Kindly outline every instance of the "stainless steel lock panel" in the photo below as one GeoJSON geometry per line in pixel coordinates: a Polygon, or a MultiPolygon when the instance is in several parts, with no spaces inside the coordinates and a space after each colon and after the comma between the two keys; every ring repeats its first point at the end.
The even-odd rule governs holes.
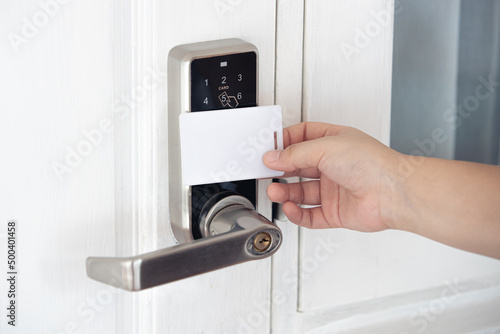
{"type": "Polygon", "coordinates": [[[228,39],[176,46],[170,51],[168,61],[168,98],[169,144],[169,196],[170,218],[175,238],[180,243],[202,237],[197,229],[192,227],[192,223],[197,221],[201,209],[208,198],[221,191],[234,191],[248,198],[256,206],[256,190],[257,184],[255,180],[250,180],[189,187],[182,184],[182,176],[180,150],[179,114],[189,112],[199,112],[217,109],[240,107],[249,107],[258,105],[258,52],[255,46],[239,39],[228,39]]]}

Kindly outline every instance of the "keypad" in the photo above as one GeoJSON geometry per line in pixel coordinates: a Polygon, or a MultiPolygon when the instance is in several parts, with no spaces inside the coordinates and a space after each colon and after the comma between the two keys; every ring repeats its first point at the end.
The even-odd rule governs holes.
{"type": "Polygon", "coordinates": [[[218,109],[247,107],[256,106],[257,94],[257,81],[256,54],[252,52],[241,53],[207,58],[196,59],[191,62],[191,111],[205,111],[218,109]]]}

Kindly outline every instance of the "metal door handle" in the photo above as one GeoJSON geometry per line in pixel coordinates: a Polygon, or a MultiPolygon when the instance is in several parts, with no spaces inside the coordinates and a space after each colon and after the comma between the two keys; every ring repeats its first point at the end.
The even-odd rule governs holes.
{"type": "Polygon", "coordinates": [[[127,290],[134,291],[145,289],[241,263],[271,256],[280,246],[282,237],[280,229],[254,210],[252,203],[244,197],[237,195],[230,195],[220,199],[220,196],[203,211],[200,220],[200,228],[203,238],[181,244],[168,248],[136,256],[122,258],[102,257],[89,257],[86,262],[87,274],[92,279],[127,290]]]}

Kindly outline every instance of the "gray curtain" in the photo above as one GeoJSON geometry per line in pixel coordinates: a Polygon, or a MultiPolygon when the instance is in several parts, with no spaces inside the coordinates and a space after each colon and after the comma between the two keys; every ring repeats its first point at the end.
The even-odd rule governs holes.
{"type": "Polygon", "coordinates": [[[490,81],[500,82],[499,62],[500,52],[500,1],[496,0],[477,1],[473,0],[462,0],[461,7],[458,77],[457,94],[458,103],[464,123],[456,129],[455,159],[498,164],[499,160],[500,114],[500,87],[495,87],[490,81]]]}
{"type": "Polygon", "coordinates": [[[488,81],[500,81],[499,63],[500,47],[500,0],[439,0],[402,0],[401,5],[402,10],[395,15],[395,24],[391,132],[391,147],[403,153],[499,164],[500,113],[500,88],[488,81]]]}

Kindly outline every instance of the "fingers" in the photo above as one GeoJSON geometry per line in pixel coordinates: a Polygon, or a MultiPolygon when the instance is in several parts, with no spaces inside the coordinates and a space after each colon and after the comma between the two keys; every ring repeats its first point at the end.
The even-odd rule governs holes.
{"type": "Polygon", "coordinates": [[[307,208],[302,208],[291,202],[284,203],[282,208],[284,213],[291,222],[304,227],[314,229],[319,229],[335,227],[329,224],[324,215],[321,207],[307,208]]]}
{"type": "Polygon", "coordinates": [[[292,172],[299,169],[306,169],[311,170],[319,167],[320,162],[322,158],[326,153],[328,149],[328,138],[319,138],[319,139],[302,142],[288,146],[284,151],[271,151],[266,153],[263,159],[266,166],[272,169],[287,172],[292,172]]]}
{"type": "Polygon", "coordinates": [[[286,128],[283,130],[284,148],[297,143],[305,141],[312,140],[326,136],[339,134],[338,133],[346,127],[326,123],[312,122],[303,122],[286,128]]]}
{"type": "Polygon", "coordinates": [[[300,169],[290,172],[286,172],[282,177],[282,178],[293,177],[300,177],[316,179],[314,178],[320,178],[321,174],[319,170],[316,168],[307,168],[305,169],[300,169]]]}
{"type": "Polygon", "coordinates": [[[338,134],[342,130],[347,128],[345,127],[326,123],[308,122],[303,122],[284,129],[284,151],[271,151],[266,153],[263,160],[266,166],[272,169],[286,172],[284,177],[297,176],[312,178],[319,178],[320,174],[318,167],[319,161],[327,148],[327,145],[318,146],[320,142],[326,143],[323,139],[327,136],[333,136],[338,134]]]}
{"type": "Polygon", "coordinates": [[[318,205],[321,203],[320,188],[320,181],[309,181],[305,182],[287,184],[273,183],[268,187],[267,192],[268,196],[271,201],[275,202],[282,203],[290,201],[297,204],[318,205]]]}

